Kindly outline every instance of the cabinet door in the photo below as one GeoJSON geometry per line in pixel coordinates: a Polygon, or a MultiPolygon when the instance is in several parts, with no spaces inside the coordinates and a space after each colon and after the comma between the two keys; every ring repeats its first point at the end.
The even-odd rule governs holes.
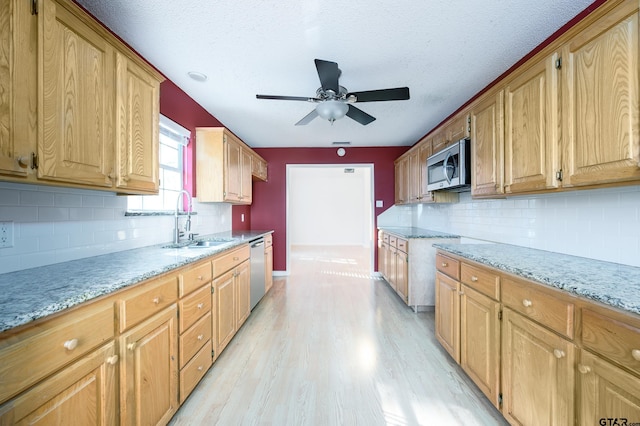
{"type": "Polygon", "coordinates": [[[116,382],[118,357],[115,352],[115,344],[113,341],[105,346],[85,356],[78,361],[38,384],[0,408],[0,424],[59,425],[65,424],[90,425],[115,425],[117,420],[117,393],[116,382]]]}
{"type": "Polygon", "coordinates": [[[562,64],[563,82],[562,86],[563,142],[563,186],[574,186],[640,179],[640,134],[638,54],[638,1],[627,0],[571,39],[562,49],[562,64]]]}
{"type": "Polygon", "coordinates": [[[241,146],[234,141],[232,137],[225,135],[224,138],[225,159],[224,182],[225,191],[224,198],[225,201],[241,201],[242,182],[241,178],[242,168],[241,146]]]}
{"type": "Polygon", "coordinates": [[[273,246],[265,247],[265,293],[269,291],[273,284],[273,246]]]}
{"type": "Polygon", "coordinates": [[[472,196],[478,196],[500,195],[504,192],[503,183],[504,174],[503,149],[504,145],[503,96],[504,91],[500,90],[496,93],[492,91],[486,95],[476,104],[472,107],[471,116],[472,133],[471,137],[472,163],[472,196]]]}
{"type": "Polygon", "coordinates": [[[121,53],[118,53],[116,59],[117,91],[116,108],[116,127],[117,131],[116,162],[118,170],[116,185],[119,189],[150,193],[157,193],[159,184],[158,138],[159,124],[159,82],[121,53]]]}
{"type": "Polygon", "coordinates": [[[166,424],[178,409],[178,358],[177,305],[173,304],[168,308],[120,336],[121,370],[121,424],[144,425],[166,424]]]}
{"type": "Polygon", "coordinates": [[[431,201],[433,197],[431,193],[427,188],[428,182],[428,174],[427,161],[428,157],[432,155],[432,151],[431,138],[423,142],[419,149],[419,164],[420,174],[419,191],[419,195],[421,202],[431,201]]]}
{"type": "Polygon", "coordinates": [[[244,204],[252,204],[252,189],[251,166],[251,152],[245,149],[241,149],[240,153],[241,157],[240,178],[240,184],[241,188],[240,201],[244,204]]]}
{"type": "Polygon", "coordinates": [[[404,204],[408,202],[408,189],[407,185],[408,165],[408,158],[406,157],[395,163],[395,204],[404,204]]]}
{"type": "Polygon", "coordinates": [[[574,368],[575,356],[573,344],[509,309],[505,308],[503,312],[502,343],[502,379],[503,401],[502,413],[511,424],[528,425],[570,425],[574,423],[574,368]]]}
{"type": "Polygon", "coordinates": [[[445,275],[436,271],[435,288],[436,293],[435,312],[435,333],[438,340],[456,362],[460,363],[460,330],[459,315],[460,305],[458,292],[460,284],[456,281],[445,275]]]}
{"type": "Polygon", "coordinates": [[[460,365],[493,404],[499,409],[500,345],[500,323],[498,318],[500,307],[499,303],[463,284],[460,299],[460,365]]]}
{"type": "Polygon", "coordinates": [[[218,328],[213,330],[215,338],[215,345],[219,353],[224,349],[236,332],[235,295],[235,270],[230,270],[214,280],[214,284],[216,296],[217,324],[214,325],[218,328]]]}
{"type": "Polygon", "coordinates": [[[36,105],[37,93],[37,18],[31,15],[30,2],[15,0],[0,1],[0,59],[0,119],[0,174],[25,178],[30,171],[30,154],[35,151],[37,131],[36,123],[37,113],[36,105]]]}
{"type": "Polygon", "coordinates": [[[578,412],[578,425],[597,425],[600,419],[618,419],[618,424],[623,424],[621,419],[626,419],[630,423],[640,420],[640,379],[614,366],[608,362],[582,349],[580,364],[578,364],[578,381],[580,402],[578,412]]]}
{"type": "Polygon", "coordinates": [[[394,247],[389,247],[388,267],[387,271],[389,276],[388,281],[392,288],[395,290],[397,289],[397,249],[394,247]]]}
{"type": "Polygon", "coordinates": [[[396,292],[398,293],[406,304],[408,300],[408,255],[400,250],[397,250],[396,259],[396,292]]]}
{"type": "Polygon", "coordinates": [[[114,49],[105,39],[56,1],[43,1],[41,5],[40,15],[42,32],[39,38],[39,52],[42,87],[39,87],[38,118],[39,135],[38,148],[38,178],[104,187],[112,187],[113,149],[114,95],[115,79],[114,49]]]}
{"type": "Polygon", "coordinates": [[[237,315],[236,332],[242,326],[248,317],[251,311],[250,290],[250,264],[248,260],[240,264],[236,269],[236,283],[237,295],[236,299],[237,303],[237,315]]]}
{"type": "Polygon", "coordinates": [[[466,113],[459,113],[446,125],[447,131],[447,137],[451,143],[457,142],[461,139],[468,138],[470,135],[470,116],[466,113]]]}
{"type": "Polygon", "coordinates": [[[416,203],[420,201],[420,163],[420,155],[419,150],[415,150],[409,154],[407,165],[408,165],[407,176],[407,201],[410,203],[416,203]]]}
{"type": "Polygon", "coordinates": [[[558,187],[555,172],[559,170],[558,143],[559,139],[558,98],[559,89],[558,82],[558,71],[554,68],[559,55],[555,53],[544,59],[528,67],[525,71],[509,82],[505,89],[505,137],[504,141],[505,169],[505,192],[512,193],[534,191],[558,187]]]}

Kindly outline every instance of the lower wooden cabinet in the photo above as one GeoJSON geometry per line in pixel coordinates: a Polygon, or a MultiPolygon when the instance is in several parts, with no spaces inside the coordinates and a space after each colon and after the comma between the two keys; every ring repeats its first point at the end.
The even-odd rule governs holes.
{"type": "Polygon", "coordinates": [[[599,425],[600,419],[618,419],[618,424],[632,423],[640,420],[640,379],[607,361],[585,350],[580,350],[580,361],[577,366],[578,372],[578,392],[579,396],[578,417],[578,425],[599,425]]]}
{"type": "Polygon", "coordinates": [[[265,235],[265,248],[264,252],[265,258],[265,294],[270,290],[273,285],[273,255],[272,234],[265,235]]]}
{"type": "Polygon", "coordinates": [[[503,404],[502,413],[511,424],[528,425],[574,425],[574,378],[575,348],[574,344],[507,308],[504,308],[502,330],[502,382],[503,404]]]}
{"type": "Polygon", "coordinates": [[[177,305],[174,304],[120,336],[120,355],[121,359],[120,384],[120,397],[121,423],[131,425],[165,425],[179,408],[178,393],[178,324],[177,305]]]}
{"type": "Polygon", "coordinates": [[[231,270],[217,278],[213,281],[214,291],[212,305],[216,306],[217,316],[212,320],[215,320],[213,331],[214,347],[215,352],[218,354],[226,347],[235,334],[236,330],[236,324],[235,283],[235,271],[231,270]]]}
{"type": "Polygon", "coordinates": [[[39,425],[63,424],[90,425],[115,425],[117,421],[117,384],[118,356],[115,350],[115,344],[113,341],[79,360],[0,407],[0,425],[20,424],[39,425]]]}
{"type": "Polygon", "coordinates": [[[440,272],[437,272],[435,280],[436,292],[435,319],[435,334],[437,339],[456,362],[460,363],[460,300],[458,295],[460,283],[440,272]]]}

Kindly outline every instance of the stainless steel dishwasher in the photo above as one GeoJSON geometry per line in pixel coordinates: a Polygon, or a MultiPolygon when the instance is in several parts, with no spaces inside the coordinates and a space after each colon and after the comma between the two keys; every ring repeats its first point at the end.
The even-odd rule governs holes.
{"type": "Polygon", "coordinates": [[[253,309],[265,294],[265,267],[264,244],[264,237],[260,237],[250,241],[250,268],[251,272],[250,287],[250,291],[251,309],[253,309]]]}

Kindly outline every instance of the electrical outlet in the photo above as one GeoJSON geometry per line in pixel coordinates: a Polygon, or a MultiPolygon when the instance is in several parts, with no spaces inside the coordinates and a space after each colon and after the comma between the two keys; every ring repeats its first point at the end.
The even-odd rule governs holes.
{"type": "Polygon", "coordinates": [[[14,242],[13,237],[14,224],[12,220],[8,222],[0,222],[0,248],[6,248],[13,247],[14,242]]]}

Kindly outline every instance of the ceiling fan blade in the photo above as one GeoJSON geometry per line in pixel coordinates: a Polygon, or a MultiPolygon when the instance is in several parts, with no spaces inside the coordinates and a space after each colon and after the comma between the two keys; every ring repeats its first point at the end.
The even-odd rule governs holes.
{"type": "Polygon", "coordinates": [[[291,96],[268,95],[263,95],[257,94],[256,97],[258,99],[264,99],[281,100],[302,101],[315,102],[320,101],[320,99],[307,97],[291,96]]]}
{"type": "Polygon", "coordinates": [[[349,105],[348,104],[349,108],[346,114],[349,117],[363,125],[367,125],[377,119],[376,118],[353,106],[354,105],[349,105]]]}
{"type": "Polygon", "coordinates": [[[318,115],[315,109],[313,109],[313,110],[294,125],[298,126],[301,125],[305,125],[309,123],[318,116],[318,115]]]}
{"type": "Polygon", "coordinates": [[[408,87],[402,87],[398,88],[385,89],[357,92],[352,92],[347,94],[347,100],[351,96],[355,96],[356,98],[355,102],[371,102],[380,101],[403,100],[408,100],[410,97],[408,87]]]}
{"type": "Polygon", "coordinates": [[[319,59],[315,59],[315,63],[321,84],[322,90],[332,90],[335,94],[339,93],[339,86],[338,82],[340,71],[337,63],[323,60],[319,59]]]}

